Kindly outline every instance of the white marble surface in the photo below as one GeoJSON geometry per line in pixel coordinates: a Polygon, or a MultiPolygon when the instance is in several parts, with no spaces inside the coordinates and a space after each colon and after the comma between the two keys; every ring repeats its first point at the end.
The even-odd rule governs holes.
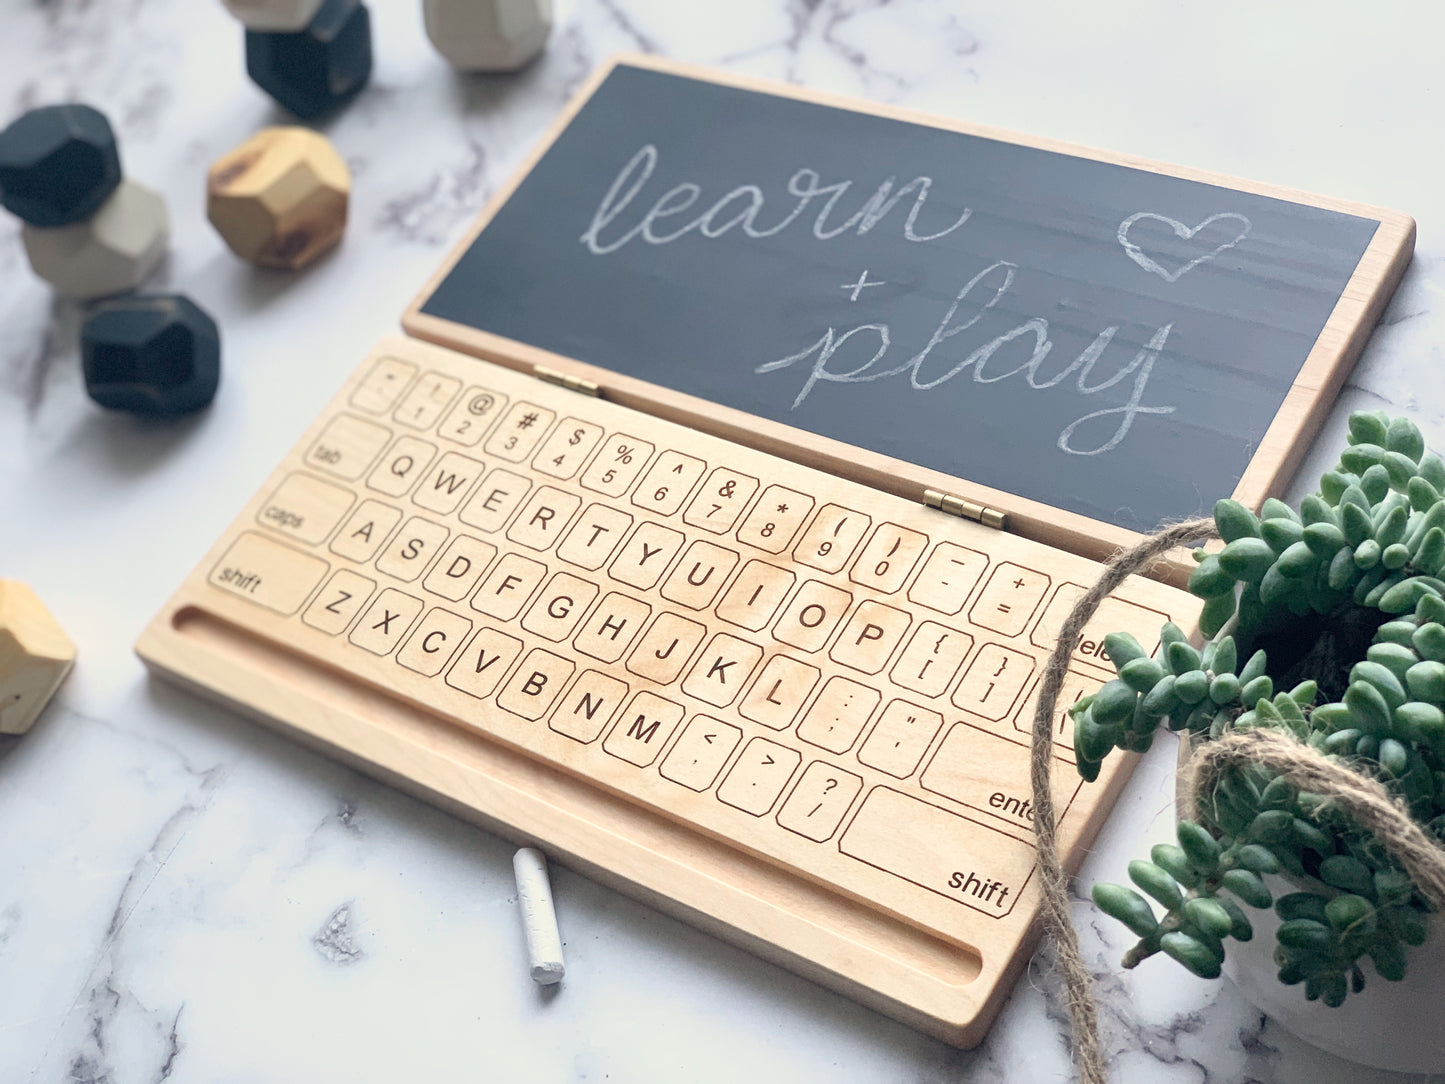
{"type": "MultiPolygon", "coordinates": [[[[0,0],[0,120],[32,105],[79,98],[105,109],[117,126],[129,175],[167,194],[176,237],[158,286],[186,290],[221,321],[226,377],[213,409],[180,425],[146,425],[100,413],[85,399],[77,365],[78,308],[55,301],[24,265],[16,222],[0,219],[0,574],[29,580],[80,645],[79,667],[34,732],[0,751],[0,1081],[119,1083],[168,1081],[1006,1081],[1064,1081],[1070,1075],[1053,981],[1037,960],[981,1048],[961,1054],[566,871],[554,875],[570,970],[554,996],[527,981],[507,845],[146,677],[129,648],[142,627],[375,338],[386,332],[451,243],[594,63],[617,49],[637,49],[1395,207],[1419,219],[1417,258],[1304,470],[1315,477],[1338,442],[1348,409],[1382,406],[1414,417],[1435,449],[1445,448],[1445,383],[1440,380],[1445,202],[1439,131],[1445,13],[1432,3],[1220,3],[1103,2],[1086,5],[844,0],[559,0],[556,32],[540,63],[515,78],[456,78],[425,43],[418,0],[373,0],[379,59],[371,88],[326,129],[357,173],[351,227],[342,250],[300,277],[258,272],[236,263],[204,221],[203,170],[218,154],[282,115],[245,80],[238,27],[210,0],[0,0]]],[[[1117,1081],[1396,1082],[1311,1051],[1260,1016],[1226,983],[1199,983],[1159,960],[1120,977],[1113,966],[1127,939],[1081,903],[1076,911],[1100,985],[1117,1081]]],[[[1160,745],[1139,770],[1082,877],[1121,878],[1124,862],[1170,831],[1171,750],[1160,745]]]]}

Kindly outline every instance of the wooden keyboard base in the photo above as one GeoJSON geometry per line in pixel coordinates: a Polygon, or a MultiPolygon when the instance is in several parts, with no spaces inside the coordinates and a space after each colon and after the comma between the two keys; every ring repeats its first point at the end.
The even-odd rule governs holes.
{"type": "Polygon", "coordinates": [[[366,688],[195,607],[169,608],[150,625],[135,648],[154,674],[237,710],[359,771],[517,843],[535,844],[566,866],[945,1042],[966,1049],[982,1041],[1039,938],[1038,928],[1028,932],[1015,947],[997,947],[989,963],[1008,965],[989,974],[977,953],[716,842],[474,733],[469,733],[378,688],[366,688]],[[586,856],[608,855],[606,866],[586,856]],[[525,834],[511,825],[530,825],[525,834]]]}
{"type": "MultiPolygon", "coordinates": [[[[367,688],[192,606],[171,607],[154,621],[136,646],[141,657],[158,675],[226,704],[368,774],[501,836],[541,846],[551,857],[582,873],[957,1047],[970,1048],[982,1040],[1038,939],[1038,929],[1026,930],[1017,946],[999,946],[986,963],[969,947],[953,944],[667,820],[476,734],[467,732],[378,689],[367,688]],[[606,866],[588,856],[607,855],[606,866]]],[[[1111,790],[1121,786],[1126,773],[1116,773],[1111,790]]]]}

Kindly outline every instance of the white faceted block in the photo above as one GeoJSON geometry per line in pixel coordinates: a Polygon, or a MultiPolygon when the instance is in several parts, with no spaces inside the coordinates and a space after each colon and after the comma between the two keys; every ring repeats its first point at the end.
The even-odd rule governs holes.
{"type": "Polygon", "coordinates": [[[325,0],[222,0],[225,7],[250,30],[266,32],[295,32],[308,27],[325,0]]]}
{"type": "Polygon", "coordinates": [[[544,45],[552,25],[552,0],[424,0],[425,27],[432,43],[451,65],[465,71],[504,71],[518,69],[538,54],[544,45]]]}
{"type": "Polygon", "coordinates": [[[87,301],[137,288],[161,261],[168,241],[168,217],[162,196],[128,179],[123,182],[92,218],[73,225],[51,229],[23,226],[22,237],[33,270],[61,295],[87,301]]]}

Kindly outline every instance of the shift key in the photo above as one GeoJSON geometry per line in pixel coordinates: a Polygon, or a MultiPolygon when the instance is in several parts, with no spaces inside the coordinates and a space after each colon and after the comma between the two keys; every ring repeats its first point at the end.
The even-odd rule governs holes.
{"type": "Polygon", "coordinates": [[[1034,865],[1034,850],[1019,841],[923,801],[885,787],[876,787],[867,797],[838,844],[843,853],[992,917],[1001,918],[1010,913],[1029,879],[1034,865]]]}
{"type": "Polygon", "coordinates": [[[245,532],[238,537],[210,573],[208,582],[219,589],[285,615],[295,614],[329,571],[329,563],[312,555],[299,552],[254,532],[245,532]]]}

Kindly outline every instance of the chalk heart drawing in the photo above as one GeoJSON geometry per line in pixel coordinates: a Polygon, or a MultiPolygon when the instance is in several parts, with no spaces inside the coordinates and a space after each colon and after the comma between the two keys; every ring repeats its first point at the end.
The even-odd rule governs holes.
{"type": "MultiPolygon", "coordinates": [[[[1123,220],[1118,229],[1117,238],[1128,257],[1146,271],[1157,274],[1170,283],[1176,282],[1188,272],[1240,243],[1249,235],[1252,225],[1249,219],[1242,214],[1231,212],[1213,214],[1192,227],[1167,216],[1151,212],[1137,212],[1123,220]],[[1168,226],[1181,241],[1190,241],[1216,223],[1232,223],[1236,229],[1232,237],[1224,233],[1227,239],[1172,270],[1144,251],[1130,236],[1131,229],[1140,223],[1149,221],[1157,222],[1168,226]]],[[[1215,237],[1221,236],[1218,230],[1208,236],[1215,237]]]]}

